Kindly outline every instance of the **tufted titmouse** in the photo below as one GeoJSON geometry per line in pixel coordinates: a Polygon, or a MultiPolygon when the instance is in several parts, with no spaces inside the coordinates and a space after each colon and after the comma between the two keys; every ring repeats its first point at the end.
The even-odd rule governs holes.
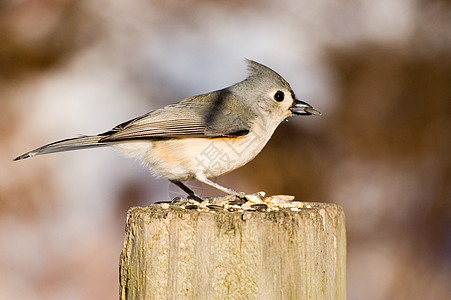
{"type": "Polygon", "coordinates": [[[142,160],[156,176],[167,178],[197,200],[202,199],[180,181],[195,179],[229,194],[241,195],[235,191],[212,182],[209,178],[221,175],[242,166],[254,158],[262,149],[282,121],[293,115],[318,115],[322,114],[307,103],[297,100],[289,84],[278,74],[269,68],[254,61],[247,60],[249,75],[245,80],[223,89],[185,99],[180,102],[166,106],[121,124],[106,132],[92,136],[84,136],[66,139],[51,143],[24,154],[13,160],[19,160],[42,154],[103,146],[112,146],[128,156],[142,160]]]}

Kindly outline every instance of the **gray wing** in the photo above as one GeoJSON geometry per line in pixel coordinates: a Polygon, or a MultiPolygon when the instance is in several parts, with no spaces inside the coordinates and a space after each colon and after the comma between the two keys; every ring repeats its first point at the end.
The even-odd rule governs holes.
{"type": "Polygon", "coordinates": [[[226,90],[222,90],[208,94],[196,96],[182,101],[178,103],[169,105],[142,116],[121,124],[115,127],[111,130],[99,135],[104,137],[99,142],[110,142],[122,140],[139,139],[189,138],[204,138],[227,137],[241,136],[247,134],[250,129],[250,124],[237,116],[238,112],[246,114],[246,109],[243,104],[226,90]]]}

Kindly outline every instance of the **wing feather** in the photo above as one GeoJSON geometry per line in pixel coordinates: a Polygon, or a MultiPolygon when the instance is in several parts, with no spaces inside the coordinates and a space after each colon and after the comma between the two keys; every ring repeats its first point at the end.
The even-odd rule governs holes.
{"type": "Polygon", "coordinates": [[[142,116],[120,124],[109,131],[102,134],[101,142],[110,142],[122,140],[139,139],[187,138],[207,138],[241,136],[248,133],[250,129],[249,125],[243,122],[229,110],[225,110],[215,106],[211,100],[215,98],[213,93],[197,96],[184,100],[179,103],[166,106],[142,116]],[[214,118],[212,118],[212,110],[214,113],[214,118]]]}

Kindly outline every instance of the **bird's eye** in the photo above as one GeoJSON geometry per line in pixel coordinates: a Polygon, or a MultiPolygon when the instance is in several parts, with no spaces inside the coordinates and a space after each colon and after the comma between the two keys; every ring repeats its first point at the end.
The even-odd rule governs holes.
{"type": "Polygon", "coordinates": [[[281,91],[277,91],[274,95],[274,99],[278,102],[280,102],[284,100],[284,93],[281,91]]]}

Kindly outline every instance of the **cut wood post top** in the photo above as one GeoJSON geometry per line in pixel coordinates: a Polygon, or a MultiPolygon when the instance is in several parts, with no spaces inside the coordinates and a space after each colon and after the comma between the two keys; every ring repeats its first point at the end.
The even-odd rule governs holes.
{"type": "Polygon", "coordinates": [[[298,202],[295,207],[271,209],[262,205],[251,207],[247,210],[214,206],[210,208],[197,206],[193,204],[184,205],[156,204],[145,207],[135,207],[130,209],[127,218],[126,234],[120,264],[120,291],[121,299],[161,299],[165,298],[190,299],[224,299],[228,298],[241,299],[345,299],[346,239],[344,214],[341,207],[334,204],[298,202]]]}

